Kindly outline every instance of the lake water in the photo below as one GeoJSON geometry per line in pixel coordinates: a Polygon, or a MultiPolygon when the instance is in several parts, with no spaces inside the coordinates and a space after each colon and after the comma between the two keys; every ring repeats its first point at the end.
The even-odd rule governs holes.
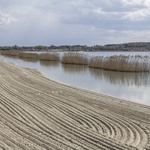
{"type": "MultiPolygon", "coordinates": [[[[58,62],[54,62],[40,61],[25,59],[21,59],[13,57],[8,57],[0,55],[0,58],[5,60],[9,62],[12,62],[19,66],[36,69],[40,71],[47,77],[53,80],[64,83],[69,85],[78,87],[86,89],[100,93],[102,93],[127,100],[147,105],[150,105],[150,73],[126,73],[120,72],[106,71],[98,69],[93,69],[83,65],[70,65],[62,64],[58,62]]],[[[149,55],[150,57],[150,52],[87,52],[88,55],[93,56],[102,55],[100,56],[121,55],[119,54],[132,55],[149,55]]]]}
{"type": "MultiPolygon", "coordinates": [[[[111,51],[107,52],[109,51],[103,52],[90,52],[80,51],[80,53],[83,53],[89,56],[105,56],[120,55],[127,55],[125,56],[131,55],[135,55],[133,56],[138,55],[145,56],[146,55],[150,56],[150,52],[122,52],[124,51],[116,52],[111,51]]],[[[32,51],[27,51],[25,52],[32,53],[40,53],[38,54],[43,53],[51,53],[49,52],[32,51]]],[[[60,54],[61,57],[64,52],[57,52],[60,54]]]]}

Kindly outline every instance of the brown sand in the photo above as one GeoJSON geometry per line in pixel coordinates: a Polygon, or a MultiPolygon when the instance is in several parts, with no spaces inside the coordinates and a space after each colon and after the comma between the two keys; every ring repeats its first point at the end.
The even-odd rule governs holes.
{"type": "Polygon", "coordinates": [[[21,149],[26,149],[30,150],[35,149],[42,150],[46,149],[49,150],[53,149],[60,150],[78,149],[77,150],[87,149],[92,150],[103,150],[108,149],[113,150],[121,150],[123,149],[128,150],[133,149],[146,150],[150,150],[150,106],[146,106],[122,100],[108,96],[80,89],[67,86],[50,80],[42,76],[38,71],[19,67],[13,64],[0,60],[0,149],[16,150],[21,149]]]}

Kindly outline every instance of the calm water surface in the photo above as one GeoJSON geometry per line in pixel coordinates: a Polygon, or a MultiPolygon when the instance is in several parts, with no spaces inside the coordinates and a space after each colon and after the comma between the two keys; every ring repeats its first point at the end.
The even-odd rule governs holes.
{"type": "MultiPolygon", "coordinates": [[[[74,86],[87,89],[93,91],[110,95],[131,101],[148,105],[150,105],[150,74],[148,73],[123,73],[110,71],[106,71],[97,69],[92,69],[87,66],[77,65],[70,65],[62,64],[58,62],[54,62],[40,61],[25,59],[20,59],[13,57],[0,56],[0,58],[5,60],[9,62],[12,62],[18,65],[23,67],[36,69],[41,71],[45,76],[53,80],[74,86]]],[[[140,52],[131,52],[129,53],[124,53],[127,55],[135,55],[140,52]]],[[[111,52],[103,52],[106,56],[114,54],[114,52],[110,53],[111,52]]],[[[150,55],[150,53],[141,52],[141,55],[150,55]]],[[[93,53],[89,55],[92,55],[97,56],[96,51],[95,53],[91,52],[93,53]]],[[[101,51],[99,55],[103,55],[101,51]]],[[[118,52],[116,52],[119,56],[118,52]]]]}
{"type": "MultiPolygon", "coordinates": [[[[140,55],[145,56],[146,55],[150,56],[150,52],[135,52],[137,51],[133,52],[125,52],[121,51],[117,52],[110,51],[102,52],[90,52],[80,51],[80,53],[83,53],[88,55],[89,56],[105,56],[120,55],[127,55],[125,56],[130,55],[140,55]]],[[[25,52],[32,53],[40,53],[38,54],[43,53],[52,53],[50,52],[46,52],[32,51],[27,51],[25,52]]],[[[65,52],[57,52],[61,55],[65,52]]]]}

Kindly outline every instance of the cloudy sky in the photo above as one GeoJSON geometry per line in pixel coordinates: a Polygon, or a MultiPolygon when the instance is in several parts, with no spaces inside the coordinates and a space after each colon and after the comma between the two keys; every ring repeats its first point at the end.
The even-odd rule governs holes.
{"type": "Polygon", "coordinates": [[[74,45],[78,44],[85,45],[98,45],[129,42],[150,41],[150,0],[0,0],[0,46],[9,45],[29,46],[42,45],[47,45],[47,46],[52,44],[57,45],[74,45]]]}

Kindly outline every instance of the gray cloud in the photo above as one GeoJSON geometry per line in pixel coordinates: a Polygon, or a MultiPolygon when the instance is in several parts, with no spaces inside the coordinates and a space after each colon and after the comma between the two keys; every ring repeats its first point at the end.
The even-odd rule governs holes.
{"type": "Polygon", "coordinates": [[[0,25],[8,25],[12,23],[17,21],[17,19],[10,15],[3,13],[0,12],[0,25]]]}
{"type": "Polygon", "coordinates": [[[150,27],[149,23],[150,17],[150,0],[84,0],[42,0],[28,0],[24,1],[14,0],[0,0],[0,41],[0,45],[37,45],[41,44],[46,45],[56,44],[54,45],[71,44],[85,44],[90,45],[99,44],[116,43],[120,43],[138,41],[148,41],[150,34],[150,27]]]}

